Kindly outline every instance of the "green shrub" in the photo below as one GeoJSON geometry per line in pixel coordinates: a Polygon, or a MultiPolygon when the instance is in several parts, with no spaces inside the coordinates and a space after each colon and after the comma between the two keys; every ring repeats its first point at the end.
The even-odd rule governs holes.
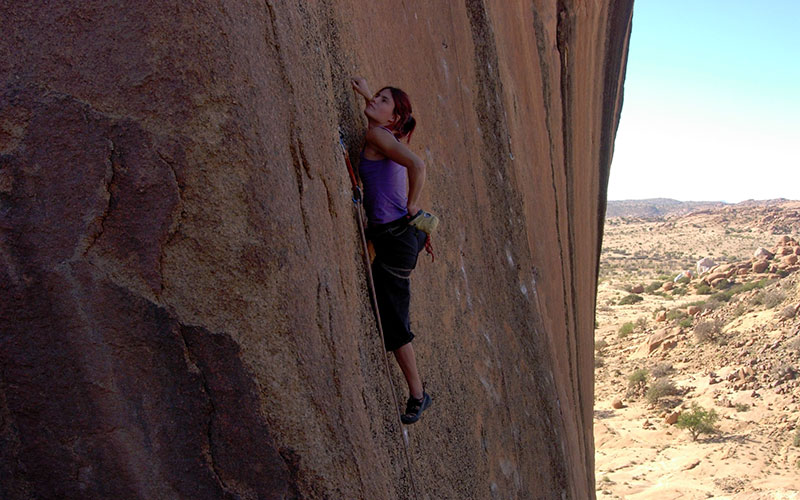
{"type": "Polygon", "coordinates": [[[795,433],[793,441],[793,446],[798,447],[800,447],[800,429],[799,427],[795,433]]]}
{"type": "Polygon", "coordinates": [[[646,400],[652,404],[657,404],[660,399],[667,396],[677,395],[679,393],[677,388],[671,380],[665,379],[658,379],[648,389],[646,393],[646,400]]]}
{"type": "Polygon", "coordinates": [[[630,334],[634,331],[634,326],[633,322],[626,322],[619,328],[618,335],[621,338],[623,338],[630,334]]]}
{"type": "Polygon", "coordinates": [[[674,309],[667,312],[666,319],[669,321],[674,321],[683,319],[688,317],[687,313],[681,309],[674,309]]]}
{"type": "Polygon", "coordinates": [[[628,377],[628,386],[632,387],[646,384],[648,379],[648,371],[645,369],[638,369],[631,373],[628,377]]]}
{"type": "Polygon", "coordinates": [[[690,278],[688,276],[684,276],[676,281],[675,283],[680,284],[687,284],[690,282],[690,278]]]}
{"type": "Polygon", "coordinates": [[[693,322],[693,318],[691,317],[687,317],[682,319],[678,322],[679,326],[680,326],[684,328],[688,328],[692,326],[693,322]]]}
{"type": "Polygon", "coordinates": [[[618,303],[618,305],[628,305],[637,303],[642,301],[643,299],[640,295],[636,294],[629,294],[621,299],[618,303]]]}
{"type": "Polygon", "coordinates": [[[732,285],[732,284],[729,280],[725,279],[721,279],[720,281],[715,283],[715,288],[720,289],[729,289],[732,285]]]}
{"type": "Polygon", "coordinates": [[[701,283],[696,286],[696,293],[702,295],[708,295],[712,294],[712,290],[709,285],[708,285],[704,283],[701,283]]]}
{"type": "Polygon", "coordinates": [[[742,412],[747,411],[750,409],[749,405],[742,403],[737,403],[735,406],[736,411],[738,412],[742,412]]]}
{"type": "Polygon", "coordinates": [[[662,282],[654,281],[655,282],[651,282],[645,289],[645,293],[653,293],[660,289],[663,283],[662,282]]]}
{"type": "Polygon", "coordinates": [[[684,287],[677,287],[672,290],[672,294],[675,295],[682,296],[687,294],[688,290],[684,287]]]}
{"type": "Polygon", "coordinates": [[[601,351],[608,346],[608,342],[604,340],[600,340],[595,342],[595,351],[601,351]]]}
{"type": "Polygon", "coordinates": [[[711,298],[720,302],[728,302],[735,295],[755,289],[764,287],[770,281],[763,279],[756,282],[752,282],[737,284],[724,291],[713,294],[711,298]]]}
{"type": "Polygon", "coordinates": [[[715,425],[719,417],[713,409],[709,410],[705,410],[696,403],[692,403],[691,410],[681,413],[676,423],[677,428],[688,430],[692,436],[694,442],[700,434],[712,434],[719,431],[715,425]]]}
{"type": "Polygon", "coordinates": [[[639,317],[636,321],[635,325],[636,329],[641,330],[639,331],[644,330],[647,326],[647,318],[645,317],[639,317]]]}

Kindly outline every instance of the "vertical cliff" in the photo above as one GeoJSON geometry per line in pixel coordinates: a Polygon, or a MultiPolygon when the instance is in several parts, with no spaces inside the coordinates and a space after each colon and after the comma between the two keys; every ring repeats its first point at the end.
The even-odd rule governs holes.
{"type": "MultiPolygon", "coordinates": [[[[421,498],[592,498],[594,494],[592,431],[594,301],[608,171],[621,104],[633,0],[569,1],[456,1],[114,2],[95,0],[49,4],[24,0],[0,5],[0,281],[0,498],[410,498],[416,488],[421,498]],[[365,120],[346,79],[355,74],[366,76],[374,88],[391,83],[410,93],[419,125],[411,145],[429,166],[423,204],[444,219],[436,238],[437,262],[422,258],[412,281],[412,323],[421,371],[435,404],[405,435],[397,419],[369,301],[347,173],[337,148],[340,130],[356,156],[365,120]]],[[[399,399],[405,399],[400,373],[392,366],[399,399]]]]}

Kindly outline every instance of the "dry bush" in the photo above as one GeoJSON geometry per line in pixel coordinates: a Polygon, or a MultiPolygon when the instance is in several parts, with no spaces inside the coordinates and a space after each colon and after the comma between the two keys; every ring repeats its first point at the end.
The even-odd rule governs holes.
{"type": "Polygon", "coordinates": [[[782,291],[778,290],[763,290],[756,295],[753,299],[753,303],[759,305],[764,305],[768,309],[774,308],[781,303],[785,299],[785,295],[782,291]]]}
{"type": "Polygon", "coordinates": [[[660,363],[655,365],[651,368],[650,372],[654,378],[658,379],[664,377],[673,371],[673,367],[671,363],[660,363]]]}
{"type": "Polygon", "coordinates": [[[795,307],[792,305],[788,305],[782,309],[780,313],[780,317],[786,319],[792,319],[795,315],[795,307]]]}
{"type": "Polygon", "coordinates": [[[647,389],[646,396],[647,401],[651,404],[657,404],[661,398],[678,395],[679,393],[678,389],[672,381],[668,379],[658,379],[647,389]]]}
{"type": "Polygon", "coordinates": [[[709,320],[705,321],[701,321],[696,324],[694,328],[694,335],[697,341],[701,343],[704,342],[714,342],[721,331],[722,325],[719,320],[709,320]]]}

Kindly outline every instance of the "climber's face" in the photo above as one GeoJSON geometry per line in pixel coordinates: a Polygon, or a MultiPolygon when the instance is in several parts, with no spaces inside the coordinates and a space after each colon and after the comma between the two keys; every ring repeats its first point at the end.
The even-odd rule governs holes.
{"type": "Polygon", "coordinates": [[[386,88],[376,94],[370,101],[366,107],[365,114],[369,119],[378,125],[388,127],[394,123],[398,117],[394,111],[395,105],[390,89],[386,88]]]}

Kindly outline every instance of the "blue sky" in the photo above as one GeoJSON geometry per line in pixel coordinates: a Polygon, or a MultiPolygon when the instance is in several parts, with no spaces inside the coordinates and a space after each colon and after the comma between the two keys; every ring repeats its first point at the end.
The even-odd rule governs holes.
{"type": "Polygon", "coordinates": [[[625,87],[624,102],[611,169],[608,200],[637,199],[661,197],[689,201],[716,201],[739,202],[747,199],[800,198],[800,29],[800,1],[772,0],[767,2],[738,0],[635,0],[632,32],[625,87]]]}

